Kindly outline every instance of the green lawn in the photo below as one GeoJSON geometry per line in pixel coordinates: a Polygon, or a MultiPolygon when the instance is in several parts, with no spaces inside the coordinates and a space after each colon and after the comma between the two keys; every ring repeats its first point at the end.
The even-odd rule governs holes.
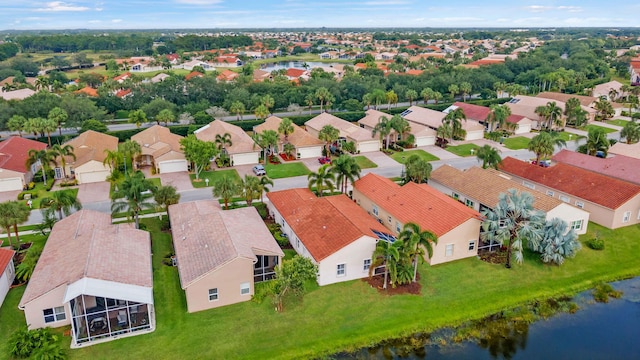
{"type": "Polygon", "coordinates": [[[353,157],[358,165],[359,165],[361,169],[371,168],[375,168],[379,166],[373,162],[366,157],[367,156],[355,156],[353,157]]]}
{"type": "Polygon", "coordinates": [[[194,188],[201,188],[206,187],[206,183],[205,179],[209,179],[209,186],[213,186],[213,183],[219,178],[225,176],[232,177],[238,182],[242,181],[238,173],[235,169],[228,169],[226,170],[202,171],[199,177],[201,181],[196,181],[196,176],[193,172],[189,175],[191,179],[194,188]]]}
{"type": "Polygon", "coordinates": [[[526,149],[527,149],[530,139],[526,137],[518,136],[514,137],[510,137],[504,140],[503,145],[509,149],[513,150],[526,149]]]}
{"type": "MultiPolygon", "coordinates": [[[[314,358],[342,350],[354,349],[386,339],[419,331],[430,331],[446,325],[452,325],[514,307],[526,301],[574,293],[591,287],[598,282],[637,276],[640,272],[637,255],[640,250],[640,224],[612,231],[590,223],[588,234],[581,237],[582,242],[597,233],[607,242],[605,251],[595,251],[585,247],[574,259],[568,259],[562,267],[543,265],[535,254],[526,254],[524,265],[516,265],[510,270],[471,258],[431,267],[425,264],[419,266],[423,294],[387,296],[381,294],[360,280],[320,287],[313,286],[302,302],[285,305],[285,312],[277,314],[268,298],[261,303],[247,302],[191,314],[187,314],[184,293],[181,289],[176,268],[162,265],[161,259],[172,250],[169,233],[159,231],[158,220],[144,219],[152,235],[155,309],[158,327],[155,332],[74,350],[67,350],[70,359],[126,359],[143,358],[153,353],[155,359],[173,359],[177,353],[182,358],[234,358],[251,359],[314,358]]],[[[16,306],[25,287],[21,287],[10,291],[0,312],[0,333],[10,334],[24,324],[24,318],[16,306]]],[[[6,340],[0,343],[0,358],[6,358],[6,340]]],[[[63,345],[68,346],[70,340],[65,336],[63,345]]]]}
{"type": "MultiPolygon", "coordinates": [[[[41,182],[35,184],[34,189],[28,191],[31,192],[36,191],[37,197],[32,200],[32,209],[38,209],[41,207],[41,203],[42,199],[46,198],[51,196],[51,192],[45,191],[45,185],[41,182]]],[[[77,197],[78,189],[76,188],[71,189],[67,188],[63,188],[55,191],[60,191],[68,189],[71,190],[77,197]]],[[[20,202],[27,206],[27,200],[20,200],[20,202]]]]}
{"type": "Polygon", "coordinates": [[[396,152],[390,156],[394,159],[394,160],[402,164],[412,155],[417,155],[424,160],[429,161],[435,161],[440,160],[438,157],[420,149],[414,150],[408,150],[401,152],[396,152]]]}
{"type": "Polygon", "coordinates": [[[599,128],[603,129],[606,134],[616,132],[617,130],[606,127],[605,127],[592,124],[585,126],[584,129],[586,131],[588,131],[593,128],[599,128]]]}
{"type": "Polygon", "coordinates": [[[292,163],[269,164],[265,165],[265,170],[270,179],[275,179],[307,175],[311,172],[309,170],[302,162],[290,162],[292,163]]]}
{"type": "Polygon", "coordinates": [[[469,144],[464,144],[456,146],[448,146],[447,145],[446,150],[452,153],[462,157],[475,156],[475,155],[480,147],[478,145],[471,143],[467,143],[469,144]]]}
{"type": "Polygon", "coordinates": [[[606,123],[612,125],[621,126],[619,127],[623,127],[630,121],[626,120],[619,119],[616,119],[612,120],[607,120],[606,123]]]}

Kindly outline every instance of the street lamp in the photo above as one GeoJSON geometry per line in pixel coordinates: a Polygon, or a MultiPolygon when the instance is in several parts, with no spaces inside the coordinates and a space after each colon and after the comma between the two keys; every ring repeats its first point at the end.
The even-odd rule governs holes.
{"type": "Polygon", "coordinates": [[[403,154],[402,159],[402,165],[401,178],[404,183],[405,180],[406,173],[405,170],[405,157],[403,154]]]}

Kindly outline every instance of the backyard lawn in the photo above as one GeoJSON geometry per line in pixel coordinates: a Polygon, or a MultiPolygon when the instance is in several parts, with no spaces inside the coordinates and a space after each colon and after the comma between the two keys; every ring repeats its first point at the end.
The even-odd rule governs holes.
{"type": "Polygon", "coordinates": [[[311,172],[309,170],[302,162],[290,162],[292,163],[270,164],[265,165],[265,170],[270,179],[275,179],[307,175],[311,172]]]}
{"type": "Polygon", "coordinates": [[[391,155],[394,160],[402,164],[412,155],[416,155],[420,156],[423,160],[430,161],[434,161],[441,160],[437,157],[425,151],[420,149],[414,150],[408,150],[401,152],[397,152],[391,155]]]}
{"type": "Polygon", "coordinates": [[[209,186],[213,186],[213,183],[219,178],[226,176],[234,178],[238,183],[242,180],[241,179],[238,173],[235,169],[229,169],[226,170],[202,171],[199,177],[201,181],[196,181],[196,176],[193,172],[189,174],[192,184],[196,188],[202,188],[207,186],[205,179],[209,179],[209,186]]]}
{"type": "Polygon", "coordinates": [[[358,165],[359,165],[361,169],[374,168],[378,167],[379,166],[370,160],[365,156],[359,155],[361,156],[355,156],[353,157],[358,165]]]}
{"type": "Polygon", "coordinates": [[[478,145],[471,143],[467,143],[469,144],[464,144],[456,146],[448,146],[447,145],[446,150],[456,155],[463,157],[475,156],[476,153],[477,155],[477,151],[480,147],[478,145]]]}
{"type": "Polygon", "coordinates": [[[514,137],[510,137],[504,140],[503,145],[509,149],[514,150],[527,149],[530,139],[526,137],[518,136],[514,137]]]}
{"type": "Polygon", "coordinates": [[[612,120],[607,120],[606,123],[612,125],[621,126],[619,127],[623,127],[630,121],[626,120],[619,119],[616,119],[612,120]]]}
{"type": "Polygon", "coordinates": [[[606,134],[616,132],[617,130],[610,128],[592,124],[585,126],[583,130],[588,131],[593,128],[599,128],[603,129],[606,134]]]}
{"type": "MultiPolygon", "coordinates": [[[[181,289],[177,269],[162,264],[162,258],[172,251],[170,233],[160,231],[158,220],[143,219],[153,238],[154,293],[157,329],[152,333],[72,350],[68,349],[70,338],[64,337],[64,347],[70,359],[126,359],[143,358],[153,354],[155,359],[173,359],[177,353],[182,358],[235,358],[250,359],[315,358],[335,352],[374,344],[382,340],[419,331],[431,331],[442,326],[456,324],[469,319],[478,318],[533,300],[573,293],[593,287],[596,283],[640,275],[640,265],[636,255],[640,250],[640,225],[634,225],[612,231],[591,223],[589,233],[580,237],[583,242],[597,234],[606,241],[606,250],[594,251],[585,246],[574,259],[569,259],[561,266],[542,265],[537,255],[526,253],[524,265],[515,265],[509,270],[502,265],[488,264],[474,257],[432,267],[422,262],[419,269],[422,294],[386,296],[359,280],[319,287],[313,286],[301,302],[285,303],[284,313],[275,313],[269,297],[260,303],[251,301],[192,314],[187,314],[184,293],[181,289]]],[[[25,286],[10,291],[0,312],[0,333],[9,334],[24,325],[24,318],[17,306],[25,286]]],[[[6,340],[0,343],[0,358],[7,358],[6,340]]]]}

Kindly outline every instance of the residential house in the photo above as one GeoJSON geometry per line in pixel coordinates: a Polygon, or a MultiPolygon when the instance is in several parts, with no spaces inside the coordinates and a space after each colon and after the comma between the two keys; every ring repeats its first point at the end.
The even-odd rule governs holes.
{"type": "Polygon", "coordinates": [[[115,96],[121,99],[127,98],[128,97],[133,96],[133,94],[132,89],[120,89],[115,92],[115,96]]]}
{"type": "Polygon", "coordinates": [[[6,140],[0,142],[0,192],[5,191],[21,191],[32,180],[33,176],[41,167],[40,163],[33,164],[31,167],[27,168],[25,164],[28,158],[28,154],[31,149],[38,151],[46,149],[47,144],[37,141],[15,136],[11,136],[6,140]]]}
{"type": "Polygon", "coordinates": [[[163,81],[170,77],[170,75],[164,73],[160,73],[150,79],[151,82],[154,83],[162,82],[163,81]]]}
{"type": "Polygon", "coordinates": [[[219,56],[213,60],[212,61],[212,65],[215,67],[239,67],[243,65],[243,61],[238,58],[237,56],[233,55],[222,55],[224,56],[219,56]]]}
{"type": "Polygon", "coordinates": [[[613,80],[605,83],[594,86],[592,92],[591,90],[591,95],[596,98],[599,98],[604,96],[607,100],[611,100],[609,96],[611,89],[614,89],[618,94],[622,95],[623,93],[622,88],[623,84],[617,81],[613,80]]]}
{"type": "MultiPolygon", "coordinates": [[[[436,141],[436,131],[428,127],[414,123],[411,123],[409,134],[414,135],[414,146],[425,146],[434,145],[436,141]]],[[[384,116],[389,119],[393,116],[374,109],[370,109],[365,112],[366,116],[357,121],[360,127],[372,132],[376,125],[380,122],[380,118],[384,116]]],[[[401,139],[399,134],[396,134],[394,129],[390,135],[391,143],[401,139]]],[[[374,137],[380,137],[379,132],[374,137]]]]}
{"type": "Polygon", "coordinates": [[[249,207],[223,211],[216,200],[200,200],[196,201],[171,205],[168,210],[171,226],[174,246],[181,286],[185,292],[188,312],[195,312],[250,300],[254,293],[254,284],[271,279],[275,276],[275,267],[280,264],[284,254],[254,207],[249,207]]]}
{"type": "Polygon", "coordinates": [[[620,155],[610,156],[606,158],[601,158],[588,155],[563,149],[552,157],[552,161],[559,163],[563,163],[619,179],[625,181],[640,185],[640,159],[620,155]]]}
{"type": "Polygon", "coordinates": [[[226,69],[225,68],[216,78],[217,80],[221,82],[230,82],[235,81],[236,78],[240,76],[240,74],[236,72],[226,69]]]}
{"type": "Polygon", "coordinates": [[[502,160],[500,171],[509,175],[512,180],[520,182],[526,187],[552,196],[583,209],[589,212],[591,221],[611,229],[632,225],[640,223],[640,186],[608,176],[563,163],[559,163],[547,168],[534,165],[513,158],[509,157],[502,160]]]}
{"type": "Polygon", "coordinates": [[[207,62],[202,61],[198,60],[192,60],[182,64],[183,68],[186,70],[193,71],[194,68],[199,66],[200,67],[206,71],[213,71],[215,70],[215,66],[207,62]]]}
{"type": "Polygon", "coordinates": [[[351,141],[355,143],[357,152],[366,152],[379,151],[381,147],[380,139],[372,137],[371,131],[366,130],[354,124],[339,118],[326,112],[324,112],[309,120],[305,124],[306,130],[312,135],[317,138],[322,128],[327,125],[330,125],[339,130],[340,141],[351,142],[351,141]]]}
{"type": "MultiPolygon", "coordinates": [[[[535,209],[542,211],[546,214],[546,219],[559,218],[568,223],[570,227],[580,234],[586,233],[589,219],[589,212],[569,204],[553,197],[552,193],[542,194],[530,188],[513,181],[507,176],[493,169],[483,169],[476,166],[463,171],[448,165],[443,165],[432,172],[431,176],[428,181],[430,186],[460,202],[480,212],[489,209],[493,209],[498,203],[498,198],[501,193],[505,193],[510,189],[514,189],[521,193],[526,192],[531,194],[535,200],[533,205],[535,209]]],[[[490,244],[482,244],[481,249],[490,244]]]]}
{"type": "Polygon", "coordinates": [[[132,75],[130,72],[126,72],[114,77],[113,80],[118,83],[121,84],[128,79],[131,79],[132,75]]]}
{"type": "Polygon", "coordinates": [[[20,302],[19,307],[24,312],[28,329],[71,326],[71,347],[78,347],[129,336],[147,333],[155,329],[155,319],[151,257],[151,240],[148,232],[136,229],[130,224],[111,224],[111,214],[83,209],[59,221],[54,225],[20,302]]]}
{"type": "Polygon", "coordinates": [[[640,58],[632,58],[630,62],[630,68],[629,66],[630,76],[630,82],[631,86],[640,86],[640,58]]]}
{"type": "Polygon", "coordinates": [[[7,91],[7,92],[0,90],[0,98],[1,98],[7,101],[14,100],[23,100],[37,93],[33,90],[28,88],[24,88],[24,89],[15,90],[11,91],[7,91]]]}
{"type": "Polygon", "coordinates": [[[74,92],[76,94],[82,94],[91,97],[98,97],[99,95],[97,89],[87,86],[85,86],[85,87],[74,92]]]}
{"type": "MultiPolygon", "coordinates": [[[[111,166],[103,163],[107,156],[107,151],[117,151],[118,147],[118,138],[113,136],[91,130],[82,133],[76,137],[63,144],[72,146],[74,150],[75,160],[70,156],[65,157],[65,166],[64,173],[61,167],[56,167],[56,178],[63,178],[64,174],[75,177],[79,184],[99,182],[106,181],[107,177],[111,174],[111,166]]],[[[62,165],[60,161],[57,165],[62,165]]]]}
{"type": "MultiPolygon", "coordinates": [[[[512,114],[519,115],[526,117],[532,121],[532,127],[536,129],[542,128],[545,124],[546,120],[536,113],[536,108],[543,106],[547,106],[548,103],[555,102],[557,106],[561,108],[563,115],[565,108],[565,103],[561,101],[555,101],[550,99],[521,95],[517,95],[504,105],[508,106],[511,110],[512,114]]],[[[594,121],[596,113],[594,109],[588,107],[582,106],[583,110],[587,111],[588,115],[588,121],[594,121]]],[[[564,122],[564,115],[561,116],[564,122]]],[[[559,126],[553,126],[557,128],[559,126]]]]}
{"type": "MultiPolygon", "coordinates": [[[[322,156],[322,151],[324,146],[324,142],[315,137],[297,125],[292,123],[293,131],[286,139],[281,133],[279,136],[279,143],[277,144],[276,151],[283,152],[284,144],[288,142],[295,147],[294,153],[293,155],[300,159],[311,158],[318,158],[322,156]]],[[[272,130],[278,132],[278,129],[282,120],[281,118],[275,116],[271,116],[265,120],[265,122],[253,128],[254,133],[260,133],[266,130],[272,130]]]]}
{"type": "MultiPolygon", "coordinates": [[[[582,108],[590,114],[596,114],[598,110],[595,110],[596,102],[600,99],[596,97],[579,95],[562,93],[556,92],[542,92],[535,96],[537,97],[547,99],[554,101],[558,101],[566,104],[567,101],[572,98],[575,98],[579,100],[582,108]]],[[[611,104],[614,110],[614,116],[620,116],[622,111],[624,107],[621,103],[611,102],[611,104]]],[[[607,94],[607,98],[609,97],[607,94]]]]}
{"type": "Polygon", "coordinates": [[[14,250],[7,248],[0,248],[0,306],[2,306],[4,300],[15,278],[15,269],[13,259],[15,252],[14,250]]]}
{"type": "Polygon", "coordinates": [[[158,125],[154,125],[132,136],[131,140],[138,143],[141,148],[141,153],[136,159],[136,166],[140,167],[151,166],[157,173],[188,172],[188,163],[181,148],[180,141],[183,137],[179,135],[171,133],[169,128],[158,125]]]}
{"type": "Polygon", "coordinates": [[[230,124],[221,120],[215,120],[194,132],[196,138],[204,141],[215,142],[216,135],[223,135],[227,132],[230,136],[232,145],[226,146],[224,150],[230,157],[232,166],[239,165],[255,164],[259,163],[262,148],[256,144],[252,138],[238,126],[230,124]]]}
{"type": "Polygon", "coordinates": [[[292,68],[288,68],[286,71],[286,75],[287,79],[292,80],[297,80],[301,79],[308,80],[310,77],[310,73],[308,70],[292,68]]]}
{"type": "Polygon", "coordinates": [[[640,159],[640,142],[633,144],[627,144],[622,142],[618,142],[610,147],[608,153],[610,155],[621,155],[637,159],[640,159]]]}
{"type": "MultiPolygon", "coordinates": [[[[409,121],[411,125],[416,124],[425,126],[435,130],[442,125],[443,120],[447,114],[445,113],[413,105],[410,107],[400,115],[408,121],[409,121]]],[[[464,140],[471,140],[482,139],[484,135],[484,126],[473,120],[466,120],[468,121],[461,120],[462,127],[467,133],[464,140]]]]}
{"type": "Polygon", "coordinates": [[[433,256],[424,260],[433,265],[469,257],[476,256],[481,223],[481,216],[477,211],[445,195],[428,185],[411,182],[401,186],[390,180],[374,173],[369,173],[354,183],[352,196],[353,200],[387,228],[390,233],[396,236],[402,231],[404,225],[410,222],[417,224],[424,231],[430,231],[438,237],[437,244],[433,244],[433,256]]]}
{"type": "Polygon", "coordinates": [[[198,71],[193,71],[191,72],[185,76],[185,80],[188,81],[194,78],[200,78],[204,77],[204,74],[198,71]]]}
{"type": "MultiPolygon", "coordinates": [[[[487,131],[490,125],[487,119],[491,111],[492,110],[488,107],[462,102],[456,102],[444,111],[446,112],[461,108],[464,112],[468,120],[476,121],[484,126],[487,131]]],[[[511,114],[506,120],[506,124],[503,127],[516,134],[530,133],[532,121],[524,116],[511,114]]],[[[494,129],[499,125],[493,124],[494,129]]]]}
{"type": "Polygon", "coordinates": [[[320,286],[367,277],[378,238],[375,232],[382,233],[389,232],[384,226],[376,221],[344,194],[317,198],[308,188],[267,192],[269,211],[276,223],[280,224],[283,232],[288,238],[292,246],[300,256],[308,258],[318,266],[317,282],[320,286]]]}
{"type": "Polygon", "coordinates": [[[272,78],[271,73],[267,71],[256,69],[253,73],[253,81],[256,82],[261,82],[267,80],[271,80],[272,78]]]}

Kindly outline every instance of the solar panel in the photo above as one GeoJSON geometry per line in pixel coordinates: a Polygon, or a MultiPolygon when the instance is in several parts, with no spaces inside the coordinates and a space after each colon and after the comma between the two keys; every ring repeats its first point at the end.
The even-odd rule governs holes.
{"type": "Polygon", "coordinates": [[[406,109],[408,110],[406,110],[400,114],[403,117],[413,112],[411,111],[413,110],[406,109]]]}
{"type": "Polygon", "coordinates": [[[372,232],[377,236],[379,240],[383,240],[392,243],[396,241],[396,237],[395,237],[392,235],[378,231],[372,229],[372,232]]]}

